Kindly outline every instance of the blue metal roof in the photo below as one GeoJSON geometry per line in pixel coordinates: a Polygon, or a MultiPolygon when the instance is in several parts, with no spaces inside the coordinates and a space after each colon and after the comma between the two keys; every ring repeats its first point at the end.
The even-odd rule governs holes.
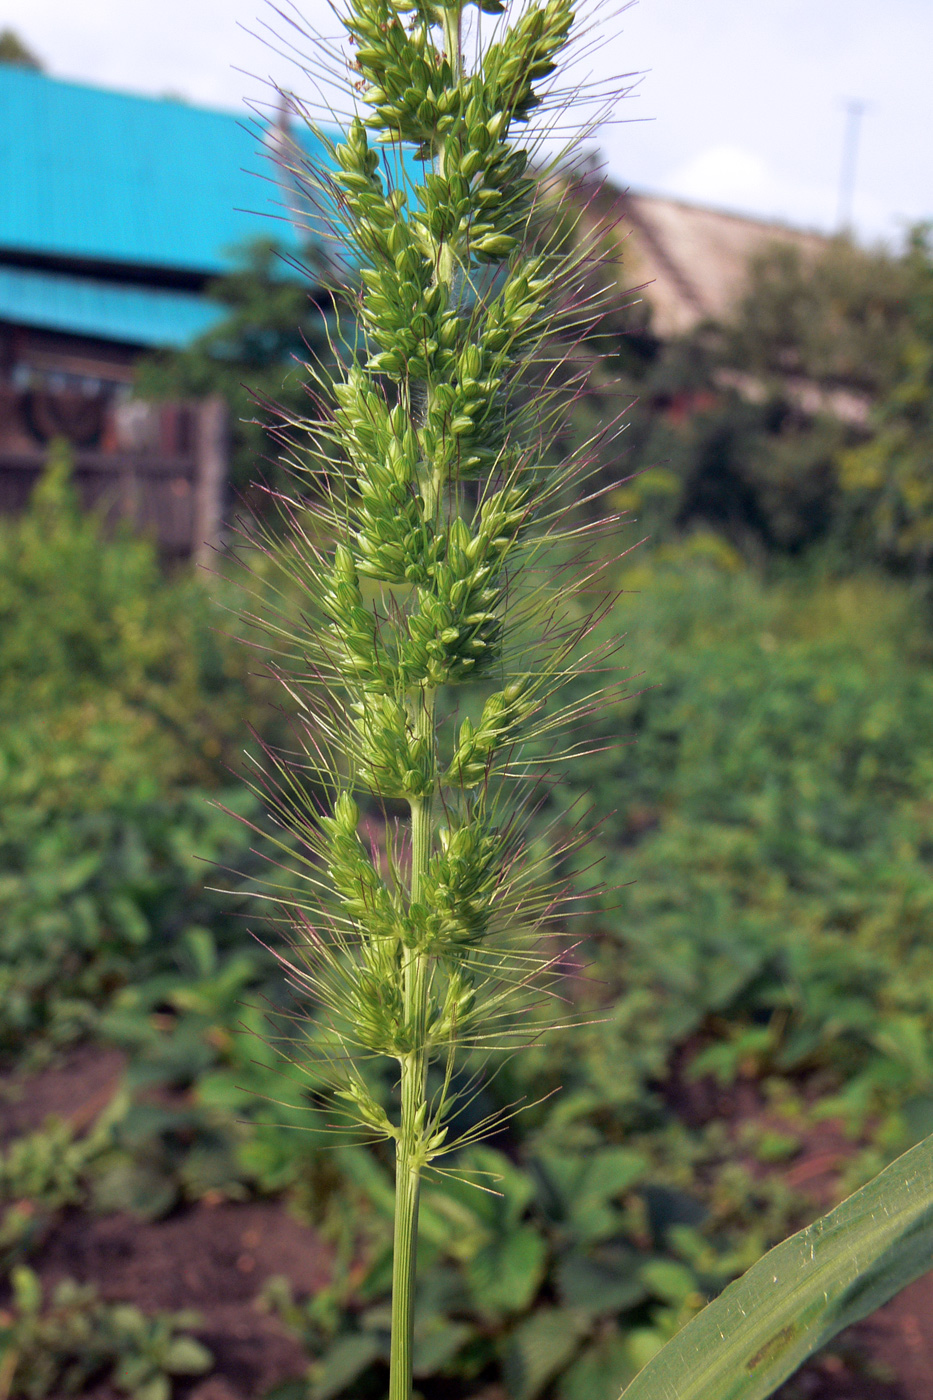
{"type": "Polygon", "coordinates": [[[221,306],[196,293],[123,285],[86,278],[0,266],[0,320],[147,347],[181,347],[218,322],[225,313],[221,306]]]}
{"type": "MultiPolygon", "coordinates": [[[[262,153],[262,132],[249,129],[238,115],[64,82],[16,66],[0,64],[0,250],[213,273],[231,265],[230,249],[264,236],[294,247],[298,236],[282,213],[273,162],[262,153]]],[[[303,146],[314,140],[302,132],[303,146]]]]}

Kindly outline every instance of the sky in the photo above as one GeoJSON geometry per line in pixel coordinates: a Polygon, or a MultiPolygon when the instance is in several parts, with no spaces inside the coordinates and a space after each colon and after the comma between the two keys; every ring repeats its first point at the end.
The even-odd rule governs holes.
{"type": "MultiPolygon", "coordinates": [[[[581,78],[637,74],[633,93],[614,107],[613,119],[591,143],[618,184],[826,231],[836,227],[848,103],[863,102],[850,222],[861,239],[896,243],[910,223],[933,218],[933,8],[931,0],[714,0],[642,0],[621,11],[607,0],[606,15],[596,15],[591,56],[578,66],[581,78]]],[[[270,32],[287,33],[290,0],[278,0],[281,13],[262,0],[52,0],[0,0],[0,29],[12,26],[55,76],[235,110],[247,99],[262,101],[269,78],[300,96],[311,89],[300,70],[270,43],[270,32]]],[[[298,12],[327,36],[340,31],[326,0],[298,0],[298,12]]]]}

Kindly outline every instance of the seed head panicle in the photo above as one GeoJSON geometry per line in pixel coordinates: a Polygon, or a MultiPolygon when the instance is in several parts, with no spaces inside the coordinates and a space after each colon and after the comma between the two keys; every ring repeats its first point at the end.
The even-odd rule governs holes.
{"type": "Polygon", "coordinates": [[[536,1009],[561,994],[562,846],[580,839],[579,831],[548,846],[536,824],[560,725],[570,723],[577,752],[580,724],[599,702],[573,679],[600,666],[601,652],[588,638],[607,597],[602,565],[581,563],[581,545],[594,527],[596,442],[568,453],[566,425],[587,382],[582,336],[601,316],[603,295],[595,269],[606,237],[590,205],[564,208],[563,154],[552,149],[567,103],[550,79],[574,40],[574,0],[529,0],[517,12],[498,0],[471,5],[423,0],[350,0],[344,19],[349,53],[320,42],[307,66],[314,82],[345,73],[340,140],[319,129],[329,168],[312,170],[289,148],[291,196],[313,230],[336,241],[345,278],[330,332],[338,373],[312,400],[319,408],[288,437],[296,492],[279,501],[287,529],[269,531],[264,544],[280,572],[281,614],[266,622],[299,740],[296,755],[271,754],[263,776],[285,861],[298,850],[296,893],[276,891],[291,937],[292,984],[313,1004],[314,1041],[340,1112],[366,1134],[394,1140],[401,1160],[420,1169],[458,1145],[446,1130],[455,1103],[453,1057],[484,1055],[533,1040],[554,1015],[536,1009]],[[399,1111],[376,1101],[364,1067],[372,1059],[399,1062],[399,1111]],[[443,1089],[426,1096],[431,1060],[441,1065],[443,1089]]]}

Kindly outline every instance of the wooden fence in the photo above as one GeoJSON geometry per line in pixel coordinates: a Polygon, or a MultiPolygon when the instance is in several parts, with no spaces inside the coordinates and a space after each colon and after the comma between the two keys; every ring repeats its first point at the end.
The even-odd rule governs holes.
{"type": "MultiPolygon", "coordinates": [[[[227,472],[227,408],[222,399],[213,397],[199,401],[165,404],[125,403],[114,410],[112,428],[101,445],[92,449],[74,446],[74,481],[84,507],[101,512],[107,521],[128,520],[134,528],[153,537],[163,554],[206,562],[219,541],[227,472]]],[[[47,457],[48,446],[25,444],[19,434],[3,433],[0,421],[0,515],[24,510],[47,457]]]]}

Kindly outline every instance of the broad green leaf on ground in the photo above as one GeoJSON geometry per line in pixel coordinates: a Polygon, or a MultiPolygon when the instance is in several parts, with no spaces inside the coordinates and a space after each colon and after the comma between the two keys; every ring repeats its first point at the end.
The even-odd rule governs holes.
{"type": "Polygon", "coordinates": [[[383,1351],[381,1340],[375,1333],[361,1332],[340,1337],[316,1364],[309,1393],[316,1400],[330,1400],[351,1385],[383,1351]]]}
{"type": "Polygon", "coordinates": [[[574,1354],[585,1325],[579,1315],[563,1309],[541,1308],[528,1317],[511,1335],[505,1352],[505,1371],[509,1395],[518,1400],[535,1400],[549,1380],[563,1368],[574,1354]]]}
{"type": "Polygon", "coordinates": [[[933,1140],[931,1136],[908,1152],[826,1216],[773,1249],[707,1307],[652,1359],[624,1391],[624,1400],[764,1400],[814,1352],[844,1328],[871,1313],[909,1283],[933,1267],[933,1140]]]}

